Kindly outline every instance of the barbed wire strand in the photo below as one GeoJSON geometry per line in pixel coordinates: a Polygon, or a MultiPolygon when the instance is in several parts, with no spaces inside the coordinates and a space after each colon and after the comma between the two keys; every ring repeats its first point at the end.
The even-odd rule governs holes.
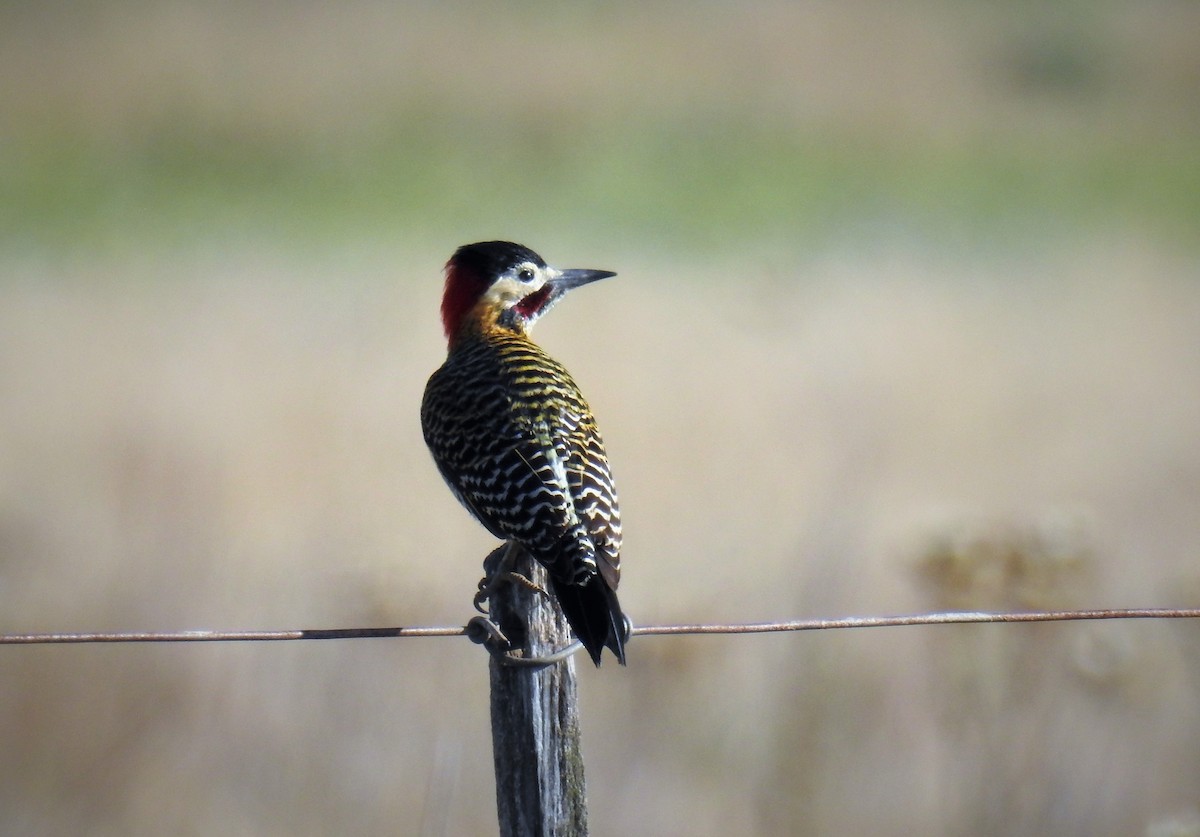
{"type": "MultiPolygon", "coordinates": [[[[954,624],[1017,623],[1121,619],[1200,619],[1200,608],[1134,608],[1013,612],[949,612],[888,616],[825,618],[734,624],[693,624],[634,626],[632,636],[739,634],[954,624]]],[[[466,627],[404,627],[243,631],[199,630],[160,632],[13,633],[0,635],[0,645],[111,643],[243,642],[386,638],[450,637],[467,635],[466,627]]]]}

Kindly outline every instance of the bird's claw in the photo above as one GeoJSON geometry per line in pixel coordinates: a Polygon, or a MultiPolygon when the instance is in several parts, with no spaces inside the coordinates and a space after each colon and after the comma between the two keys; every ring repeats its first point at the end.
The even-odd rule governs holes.
{"type": "Polygon", "coordinates": [[[505,570],[483,577],[477,585],[477,592],[473,598],[473,605],[477,611],[486,615],[489,611],[483,603],[488,601],[501,584],[508,583],[516,584],[526,589],[544,596],[550,596],[547,591],[522,574],[509,570],[505,570]]]}
{"type": "Polygon", "coordinates": [[[548,597],[549,593],[526,576],[516,572],[510,571],[503,574],[502,580],[516,584],[532,592],[548,597]]]}

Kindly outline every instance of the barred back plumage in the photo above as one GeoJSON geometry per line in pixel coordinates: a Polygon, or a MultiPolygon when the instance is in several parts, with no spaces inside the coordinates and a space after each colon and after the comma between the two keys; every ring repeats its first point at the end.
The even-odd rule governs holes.
{"type": "Polygon", "coordinates": [[[518,544],[545,566],[565,616],[598,666],[602,648],[609,647],[623,664],[626,626],[615,593],[620,574],[621,525],[619,507],[603,443],[590,409],[568,371],[527,337],[527,327],[549,304],[524,319],[505,318],[516,306],[475,306],[469,322],[457,324],[446,362],[433,374],[427,385],[421,411],[424,436],[440,472],[459,500],[495,536],[518,544]]]}

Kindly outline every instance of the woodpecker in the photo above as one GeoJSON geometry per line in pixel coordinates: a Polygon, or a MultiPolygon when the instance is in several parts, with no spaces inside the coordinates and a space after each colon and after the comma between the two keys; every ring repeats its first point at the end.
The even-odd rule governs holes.
{"type": "Polygon", "coordinates": [[[493,535],[525,550],[545,567],[567,621],[598,667],[606,646],[623,666],[628,627],[617,598],[621,529],[618,502],[603,442],[588,404],[567,370],[530,339],[532,326],[573,288],[616,275],[611,271],[553,268],[531,249],[511,242],[491,241],[461,246],[447,263],[441,313],[448,346],[447,361],[429,378],[420,410],[424,437],[440,473],[458,500],[493,535]]]}

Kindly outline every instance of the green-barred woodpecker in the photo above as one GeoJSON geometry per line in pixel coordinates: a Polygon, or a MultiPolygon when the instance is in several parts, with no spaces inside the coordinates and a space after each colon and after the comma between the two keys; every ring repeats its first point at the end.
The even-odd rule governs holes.
{"type": "Polygon", "coordinates": [[[525,550],[547,569],[551,585],[570,626],[598,667],[605,646],[624,664],[628,626],[617,599],[621,530],[618,502],[603,442],[590,408],[568,371],[529,338],[534,323],[572,289],[616,274],[609,271],[553,268],[529,248],[503,240],[461,246],[448,262],[441,313],[448,344],[448,359],[428,380],[421,409],[423,433],[439,471],[457,498],[493,535],[525,550]]]}

